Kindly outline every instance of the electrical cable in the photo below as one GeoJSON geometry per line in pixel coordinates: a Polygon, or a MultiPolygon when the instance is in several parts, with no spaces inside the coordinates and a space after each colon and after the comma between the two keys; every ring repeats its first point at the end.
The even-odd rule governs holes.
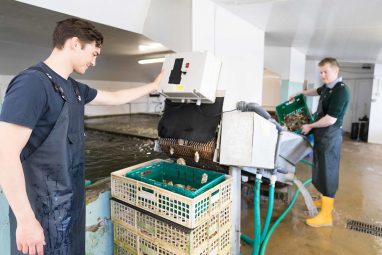
{"type": "Polygon", "coordinates": [[[237,111],[237,109],[230,110],[224,111],[223,112],[212,115],[207,114],[204,112],[202,110],[199,105],[197,108],[200,113],[206,117],[218,117],[222,115],[224,113],[228,112],[237,111]]]}

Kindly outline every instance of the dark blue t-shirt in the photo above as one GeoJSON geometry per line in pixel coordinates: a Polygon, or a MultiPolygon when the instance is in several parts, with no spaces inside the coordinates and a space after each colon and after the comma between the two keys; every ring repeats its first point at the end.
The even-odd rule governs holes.
{"type": "MultiPolygon", "coordinates": [[[[55,91],[52,83],[45,74],[39,71],[26,69],[13,79],[7,90],[1,111],[0,117],[0,121],[16,124],[33,129],[28,145],[37,148],[47,137],[52,129],[62,109],[64,102],[59,93],[55,91]]],[[[53,80],[61,86],[69,102],[77,102],[77,97],[75,91],[76,82],[78,84],[82,99],[81,103],[85,104],[93,100],[97,94],[97,90],[93,89],[86,85],[78,82],[70,78],[66,80],[55,72],[42,62],[35,65],[42,68],[52,76],[53,80]]]]}

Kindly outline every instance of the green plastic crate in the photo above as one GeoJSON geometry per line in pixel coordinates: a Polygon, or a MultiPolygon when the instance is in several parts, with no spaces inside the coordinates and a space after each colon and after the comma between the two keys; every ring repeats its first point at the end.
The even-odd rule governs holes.
{"type": "Polygon", "coordinates": [[[284,125],[284,120],[286,116],[293,114],[304,112],[308,117],[309,121],[313,121],[314,119],[307,106],[305,98],[303,94],[300,94],[290,101],[286,101],[276,106],[276,114],[278,118],[278,122],[282,125],[284,125]]]}
{"type": "Polygon", "coordinates": [[[225,177],[224,174],[208,170],[200,169],[168,162],[159,162],[131,171],[124,176],[153,185],[176,193],[190,198],[194,198],[199,195],[218,184],[224,181],[225,177]],[[201,183],[203,176],[207,175],[208,177],[206,183],[201,183]],[[188,190],[184,188],[187,186],[191,186],[196,190],[188,190]],[[170,180],[173,185],[168,184],[170,180]]]}

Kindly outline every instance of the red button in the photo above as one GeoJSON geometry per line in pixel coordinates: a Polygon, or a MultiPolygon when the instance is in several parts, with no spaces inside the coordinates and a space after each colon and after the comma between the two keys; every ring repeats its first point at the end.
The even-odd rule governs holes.
{"type": "Polygon", "coordinates": [[[189,67],[189,63],[186,63],[185,67],[188,68],[189,67]]]}

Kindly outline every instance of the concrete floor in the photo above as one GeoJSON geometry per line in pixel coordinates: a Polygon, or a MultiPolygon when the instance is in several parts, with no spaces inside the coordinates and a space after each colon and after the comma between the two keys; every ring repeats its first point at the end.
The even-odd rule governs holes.
{"type": "MultiPolygon", "coordinates": [[[[376,145],[352,141],[345,138],[342,149],[340,172],[340,185],[335,202],[334,221],[334,227],[313,228],[306,225],[304,221],[307,217],[307,211],[302,196],[298,198],[294,207],[276,229],[269,242],[265,254],[288,255],[292,254],[313,255],[330,254],[337,255],[357,254],[373,255],[382,254],[382,238],[372,235],[354,231],[346,228],[347,220],[356,220],[382,227],[382,162],[381,158],[382,152],[382,145],[376,145]]],[[[242,195],[242,232],[253,237],[253,204],[252,197],[245,196],[245,191],[242,195]]],[[[299,164],[296,171],[299,179],[304,180],[310,178],[311,171],[309,167],[299,164]]],[[[283,211],[287,206],[280,201],[276,201],[273,222],[283,211]]],[[[261,204],[262,222],[264,221],[267,205],[266,200],[261,204]]],[[[242,254],[251,254],[251,247],[242,243],[242,254]]],[[[312,195],[318,194],[310,184],[308,189],[312,195]]]]}
{"type": "MultiPolygon", "coordinates": [[[[346,228],[347,220],[355,220],[382,227],[382,200],[380,196],[382,192],[382,145],[376,145],[355,141],[345,138],[342,149],[340,177],[340,185],[335,202],[334,221],[334,227],[316,228],[309,227],[304,222],[308,215],[301,195],[293,208],[276,229],[269,242],[265,254],[279,255],[304,254],[319,255],[323,254],[336,255],[358,254],[371,255],[382,254],[382,238],[369,234],[357,232],[346,228]]],[[[123,116],[100,119],[90,119],[86,120],[87,127],[95,128],[107,131],[137,135],[148,134],[155,138],[158,116],[133,115],[129,117],[123,116]]],[[[242,232],[253,238],[253,199],[252,192],[242,189],[242,232]]],[[[296,171],[297,177],[303,181],[311,177],[311,168],[305,165],[298,164],[296,171]]],[[[272,223],[286,208],[288,204],[276,199],[272,223]]],[[[264,221],[267,205],[267,201],[263,198],[261,206],[262,222],[264,221]]],[[[241,249],[243,254],[251,254],[251,247],[243,243],[241,249]]],[[[310,184],[307,189],[314,195],[318,194],[310,184]]]]}

